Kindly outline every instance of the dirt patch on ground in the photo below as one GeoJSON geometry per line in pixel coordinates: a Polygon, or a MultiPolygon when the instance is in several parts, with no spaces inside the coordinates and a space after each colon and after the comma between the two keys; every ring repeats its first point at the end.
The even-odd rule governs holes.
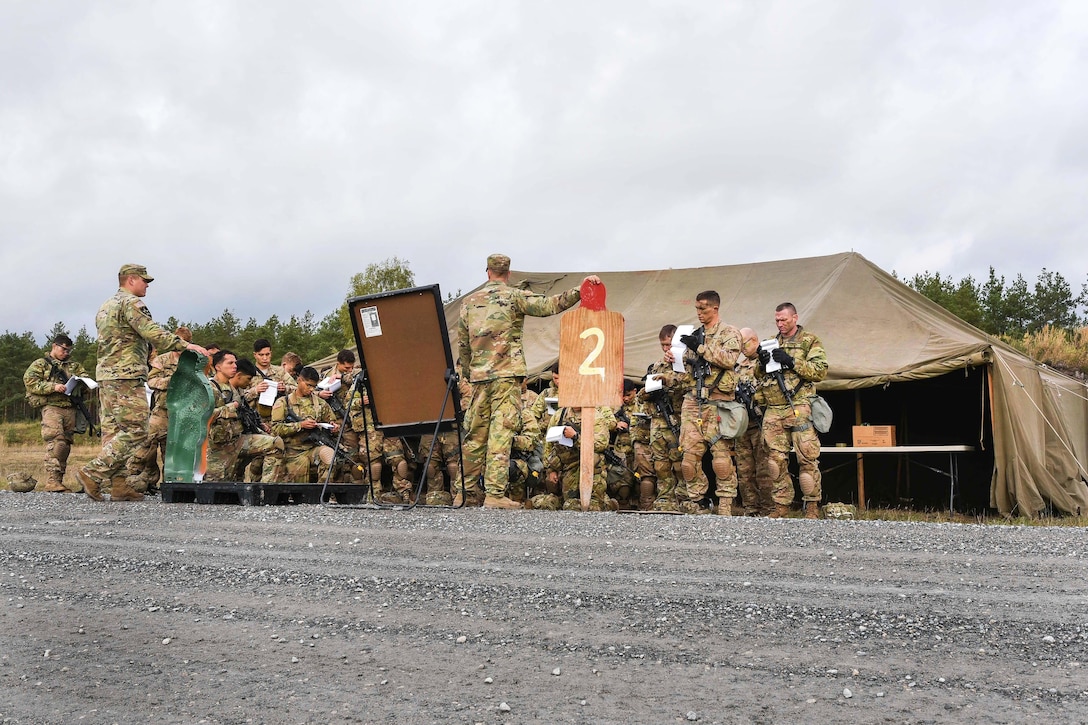
{"type": "Polygon", "coordinates": [[[159,503],[96,504],[79,495],[0,494],[0,721],[20,723],[123,722],[307,723],[346,722],[444,723],[879,722],[1082,722],[1088,719],[1088,594],[1083,529],[560,513],[421,510],[395,512],[304,506],[270,508],[159,503]]]}

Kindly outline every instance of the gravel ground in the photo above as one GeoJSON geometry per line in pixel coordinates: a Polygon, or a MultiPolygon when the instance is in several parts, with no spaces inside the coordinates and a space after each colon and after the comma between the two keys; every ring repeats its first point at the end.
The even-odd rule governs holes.
{"type": "Polygon", "coordinates": [[[163,503],[95,504],[81,495],[0,494],[0,721],[20,723],[343,723],[554,723],[991,722],[1088,722],[1088,563],[1084,529],[567,513],[422,510],[396,512],[305,506],[252,508],[163,503]]]}

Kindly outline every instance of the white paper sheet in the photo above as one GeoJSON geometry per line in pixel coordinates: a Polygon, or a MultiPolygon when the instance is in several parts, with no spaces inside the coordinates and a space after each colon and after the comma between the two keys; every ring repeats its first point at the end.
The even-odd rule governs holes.
{"type": "Polygon", "coordinates": [[[555,443],[569,447],[573,447],[573,439],[567,438],[563,433],[565,426],[553,426],[549,427],[546,436],[546,441],[555,443]]]}
{"type": "Polygon", "coordinates": [[[278,382],[273,380],[266,380],[268,387],[260,395],[258,401],[260,405],[264,405],[270,407],[274,405],[277,396],[278,386],[278,382]]]}
{"type": "Polygon", "coordinates": [[[671,351],[674,358],[672,369],[677,372],[685,372],[683,361],[684,355],[688,348],[684,343],[680,341],[682,336],[691,335],[695,329],[694,325],[680,325],[675,332],[672,339],[671,351]]]}

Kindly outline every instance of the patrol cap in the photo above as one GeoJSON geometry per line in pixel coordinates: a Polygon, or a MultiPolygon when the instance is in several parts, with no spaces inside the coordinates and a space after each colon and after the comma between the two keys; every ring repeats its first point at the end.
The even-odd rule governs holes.
{"type": "Polygon", "coordinates": [[[133,264],[125,264],[120,268],[119,275],[121,277],[132,275],[138,275],[147,282],[151,282],[155,279],[149,275],[145,266],[133,264]]]}
{"type": "Polygon", "coordinates": [[[487,269],[496,274],[503,275],[509,272],[511,261],[508,256],[501,254],[492,254],[487,259],[487,269]]]}

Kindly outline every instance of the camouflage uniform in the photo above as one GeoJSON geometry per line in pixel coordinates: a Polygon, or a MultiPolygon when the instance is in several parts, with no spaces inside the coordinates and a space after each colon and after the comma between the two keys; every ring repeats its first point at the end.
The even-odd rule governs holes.
{"type": "MultiPolygon", "coordinates": [[[[769,515],[774,509],[772,482],[769,474],[767,450],[763,437],[761,418],[754,416],[749,410],[749,424],[743,435],[736,440],[736,462],[739,491],[746,515],[769,515]]],[[[738,360],[736,368],[738,383],[746,382],[756,386],[755,370],[758,360],[741,355],[738,360]]]]}
{"type": "Polygon", "coordinates": [[[222,386],[213,378],[211,383],[214,399],[213,419],[209,426],[206,473],[204,478],[208,481],[232,481],[237,479],[246,462],[253,457],[260,456],[263,460],[261,483],[277,482],[282,474],[285,446],[280,438],[264,434],[246,434],[237,407],[245,394],[229,385],[222,386]]]}
{"type": "Polygon", "coordinates": [[[149,354],[152,348],[165,352],[186,350],[188,343],[179,336],[155,323],[142,299],[121,287],[117,293],[103,304],[96,315],[98,342],[98,358],[96,377],[100,385],[100,407],[109,414],[103,416],[103,423],[108,419],[117,433],[104,444],[100,454],[83,468],[82,472],[101,486],[124,468],[127,486],[137,491],[147,488],[142,475],[149,448],[149,411],[145,389],[148,372],[149,354]]]}
{"type": "Polygon", "coordinates": [[[640,510],[651,510],[656,494],[656,476],[653,466],[650,444],[651,416],[647,405],[643,403],[637,406],[632,415],[631,440],[632,438],[634,470],[638,474],[639,488],[639,495],[638,506],[640,510]]]}
{"type": "Polygon", "coordinates": [[[740,354],[741,336],[738,328],[720,321],[709,329],[704,326],[704,341],[695,352],[689,350],[685,352],[685,364],[690,374],[692,365],[700,357],[710,363],[704,390],[705,400],[698,400],[695,387],[685,395],[681,413],[681,475],[687,486],[688,510],[695,511],[707,494],[709,482],[702,468],[702,459],[709,446],[716,480],[716,492],[721,507],[730,506],[737,493],[737,476],[732,457],[734,449],[734,440],[721,437],[719,403],[734,401],[736,385],[735,364],[740,354]]]}
{"type": "Polygon", "coordinates": [[[794,370],[782,369],[786,387],[794,399],[792,407],[778,385],[775,377],[766,373],[761,365],[756,368],[756,377],[759,382],[759,394],[766,403],[763,425],[763,435],[768,448],[768,474],[772,480],[773,498],[776,503],[788,505],[793,501],[793,486],[788,467],[788,454],[792,447],[798,457],[800,486],[805,502],[819,502],[822,497],[822,479],[818,465],[820,446],[818,435],[812,426],[810,401],[816,394],[815,384],[826,377],[828,368],[826,353],[818,337],[799,326],[792,337],[786,339],[780,334],[776,336],[779,346],[794,358],[794,370]]]}
{"type": "Polygon", "coordinates": [[[426,504],[431,505],[451,505],[453,496],[448,492],[446,483],[443,478],[443,470],[451,486],[457,481],[460,465],[460,458],[457,431],[439,432],[437,437],[431,434],[421,436],[417,454],[421,461],[426,461],[429,453],[430,457],[426,471],[426,504]]]}
{"type": "Polygon", "coordinates": [[[267,379],[278,382],[277,397],[277,402],[297,388],[297,381],[280,366],[272,364],[268,369],[263,370],[257,366],[258,374],[253,377],[249,387],[245,392],[246,400],[251,403],[251,407],[256,407],[264,422],[270,422],[271,406],[253,405],[260,395],[255,389],[267,379]]]}
{"type": "MultiPolygon", "coordinates": [[[[342,385],[325,400],[339,420],[343,424],[343,412],[348,405],[356,375],[361,371],[354,369],[342,374],[335,365],[321,373],[321,379],[325,380],[333,376],[338,376],[342,385]]],[[[351,422],[355,412],[349,418],[349,424],[343,431],[341,437],[341,445],[354,454],[358,451],[360,440],[360,434],[351,422]]],[[[347,467],[342,477],[345,483],[361,483],[365,477],[365,469],[360,465],[352,467],[347,467]]],[[[356,392],[350,402],[353,411],[357,410],[356,401],[361,401],[361,394],[356,392]]],[[[360,460],[356,454],[356,461],[360,460]]]]}
{"type": "Polygon", "coordinates": [[[626,418],[629,428],[623,431],[617,426],[611,434],[611,450],[619,459],[619,463],[609,463],[606,467],[607,490],[609,495],[618,501],[621,508],[630,508],[632,495],[637,492],[636,482],[633,474],[635,462],[632,428],[634,421],[635,404],[628,405],[623,404],[614,413],[618,424],[621,418],[626,418]]]}
{"type": "Polygon", "coordinates": [[[382,443],[382,454],[385,464],[391,469],[393,491],[383,496],[385,502],[396,503],[407,503],[411,501],[413,493],[413,484],[411,467],[415,460],[411,448],[403,438],[398,437],[384,436],[382,443]]]}
{"type": "Polygon", "coordinates": [[[384,434],[376,429],[373,418],[363,401],[363,395],[356,395],[351,404],[350,425],[356,441],[356,453],[355,458],[359,466],[358,470],[363,480],[368,480],[372,485],[372,494],[376,497],[381,492],[382,484],[384,441],[384,434]]]}
{"type": "Polygon", "coordinates": [[[644,390],[638,394],[645,403],[647,412],[651,415],[649,441],[651,461],[657,481],[657,497],[652,506],[655,510],[678,511],[678,501],[687,499],[687,485],[678,486],[677,468],[682,458],[678,435],[672,427],[679,429],[679,417],[685,393],[693,385],[688,373],[677,373],[664,358],[648,367],[647,378],[654,374],[661,379],[663,388],[660,393],[646,394],[644,390]],[[671,404],[674,416],[674,420],[667,420],[652,401],[652,395],[664,395],[671,404]]]}
{"type": "Polygon", "coordinates": [[[23,377],[28,402],[35,407],[40,407],[42,417],[41,434],[45,447],[44,467],[47,477],[46,490],[59,492],[69,490],[62,484],[77,424],[77,412],[69,396],[55,391],[55,386],[63,382],[62,377],[87,377],[85,369],[78,362],[57,360],[51,356],[37,359],[30,364],[23,377]]]}
{"type": "Polygon", "coordinates": [[[521,421],[521,383],[527,372],[522,345],[524,319],[526,315],[540,317],[554,315],[574,306],[580,299],[580,290],[576,288],[555,296],[548,297],[510,286],[498,280],[491,280],[463,300],[458,328],[459,366],[474,387],[465,418],[465,439],[464,443],[466,488],[473,491],[482,473],[486,495],[502,498],[508,493],[511,441],[521,421]]]}
{"type": "MultiPolygon", "coordinates": [[[[280,401],[287,395],[295,391],[297,387],[297,381],[281,366],[270,364],[268,368],[263,370],[257,365],[258,374],[253,377],[249,387],[245,392],[246,401],[258,411],[263,422],[270,423],[272,407],[257,403],[260,393],[255,389],[266,380],[272,380],[278,382],[276,403],[280,401]]],[[[259,480],[262,475],[263,467],[263,460],[259,457],[255,457],[251,462],[248,468],[246,478],[250,480],[259,480]]]]}
{"type": "MultiPolygon", "coordinates": [[[[573,446],[566,446],[555,443],[544,443],[544,464],[546,471],[557,475],[562,487],[565,510],[581,510],[580,497],[580,441],[576,438],[573,446]]],[[[608,448],[611,430],[615,427],[615,416],[609,407],[597,407],[595,411],[593,438],[594,460],[594,471],[590,507],[593,512],[609,510],[603,452],[608,448]]],[[[552,415],[548,427],[568,425],[576,429],[581,437],[581,408],[561,408],[552,415]]]]}
{"type": "Polygon", "coordinates": [[[301,422],[288,422],[287,417],[289,412],[301,421],[310,418],[321,423],[338,423],[339,421],[327,403],[315,394],[301,397],[296,389],[288,395],[277,399],[272,409],[271,420],[272,434],[282,439],[285,447],[284,470],[284,481],[306,483],[311,481],[311,466],[318,466],[318,479],[323,479],[329,467],[333,464],[335,453],[333,449],[310,440],[311,431],[302,428],[301,422]]]}
{"type": "Polygon", "coordinates": [[[531,494],[531,489],[541,487],[539,476],[543,468],[541,456],[543,441],[543,433],[531,407],[523,407],[520,416],[520,427],[512,439],[511,448],[511,474],[510,497],[518,501],[526,500],[531,494]]]}

